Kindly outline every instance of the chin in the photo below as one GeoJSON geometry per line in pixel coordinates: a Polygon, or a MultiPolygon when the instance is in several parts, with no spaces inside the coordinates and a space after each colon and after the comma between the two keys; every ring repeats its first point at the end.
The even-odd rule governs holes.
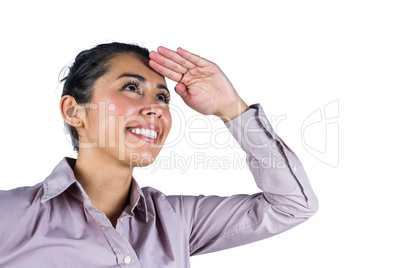
{"type": "Polygon", "coordinates": [[[131,167],[145,167],[151,164],[155,161],[158,154],[141,153],[135,152],[131,152],[128,157],[130,164],[131,167]]]}

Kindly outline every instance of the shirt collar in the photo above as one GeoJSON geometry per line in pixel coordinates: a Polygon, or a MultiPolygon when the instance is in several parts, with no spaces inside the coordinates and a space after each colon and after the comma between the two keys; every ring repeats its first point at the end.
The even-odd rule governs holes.
{"type": "MultiPolygon", "coordinates": [[[[41,199],[41,203],[45,203],[47,201],[56,197],[65,191],[71,186],[75,184],[79,194],[83,196],[86,199],[90,199],[81,185],[76,179],[73,171],[76,161],[76,159],[64,157],[59,163],[53,170],[49,176],[44,180],[43,187],[44,191],[41,199]]],[[[148,222],[148,211],[145,197],[142,190],[138,185],[132,177],[132,185],[130,193],[130,201],[128,206],[126,210],[128,212],[134,213],[135,207],[144,214],[145,218],[145,222],[148,222]]]]}
{"type": "Polygon", "coordinates": [[[75,163],[76,159],[65,157],[53,170],[51,174],[46,178],[43,184],[44,192],[41,201],[43,203],[57,196],[63,192],[73,184],[77,182],[77,181],[74,175],[73,170],[75,163]]]}
{"type": "Polygon", "coordinates": [[[148,214],[149,214],[146,201],[144,194],[142,190],[136,182],[134,178],[132,178],[132,185],[130,195],[130,199],[129,204],[125,211],[129,210],[128,211],[127,213],[134,215],[136,209],[141,212],[142,212],[145,217],[145,222],[147,223],[149,219],[148,214]]]}

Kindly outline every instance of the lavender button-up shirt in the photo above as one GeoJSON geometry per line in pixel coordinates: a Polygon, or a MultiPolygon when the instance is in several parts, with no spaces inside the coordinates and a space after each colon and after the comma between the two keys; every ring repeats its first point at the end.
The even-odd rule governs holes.
{"type": "Polygon", "coordinates": [[[167,267],[190,267],[190,256],[224,249],[241,245],[273,236],[300,224],[316,212],[318,204],[303,167],[295,154],[279,137],[272,129],[260,105],[255,103],[249,110],[225,124],[247,154],[247,163],[261,192],[253,195],[236,195],[228,197],[206,196],[167,196],[155,189],[148,187],[140,189],[133,179],[129,203],[114,228],[106,216],[91,205],[90,199],[74,176],[73,169],[76,159],[64,158],[44,181],[32,187],[23,187],[8,191],[0,191],[0,267],[69,267],[144,267],[148,268],[167,267]],[[271,161],[274,156],[278,161],[271,161]]]}

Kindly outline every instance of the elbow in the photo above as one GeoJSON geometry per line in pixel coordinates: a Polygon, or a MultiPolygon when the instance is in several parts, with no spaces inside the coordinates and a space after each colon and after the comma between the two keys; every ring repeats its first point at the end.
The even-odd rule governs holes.
{"type": "Polygon", "coordinates": [[[319,207],[318,200],[314,193],[304,196],[299,195],[298,197],[293,196],[290,199],[289,196],[279,195],[271,196],[265,198],[268,200],[271,202],[268,201],[277,211],[292,218],[297,218],[301,220],[306,220],[310,218],[317,212],[319,207]]]}
{"type": "Polygon", "coordinates": [[[319,207],[318,200],[316,196],[314,195],[307,200],[307,204],[305,208],[304,215],[302,215],[308,219],[310,218],[318,211],[319,207]]]}
{"type": "Polygon", "coordinates": [[[298,221],[302,222],[312,217],[318,210],[318,202],[314,195],[313,199],[312,197],[308,198],[308,200],[303,200],[303,202],[295,202],[291,204],[287,203],[288,204],[282,204],[280,205],[278,204],[274,206],[277,211],[282,214],[294,219],[298,219],[298,221]]]}
{"type": "Polygon", "coordinates": [[[313,195],[308,197],[308,199],[303,202],[295,204],[296,205],[291,207],[294,207],[289,211],[291,216],[294,217],[304,220],[306,220],[310,218],[317,212],[319,207],[318,202],[318,201],[315,195],[313,195]]]}

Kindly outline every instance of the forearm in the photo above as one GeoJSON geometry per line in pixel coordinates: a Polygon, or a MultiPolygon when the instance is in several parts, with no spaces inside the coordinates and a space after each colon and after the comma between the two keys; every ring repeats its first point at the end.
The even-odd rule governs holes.
{"type": "Polygon", "coordinates": [[[296,156],[274,132],[259,105],[251,105],[250,109],[225,124],[247,154],[248,165],[258,186],[264,192],[251,195],[234,195],[229,197],[207,196],[172,196],[168,198],[174,210],[183,220],[189,231],[191,255],[202,254],[245,244],[267,238],[285,231],[303,222],[309,218],[316,212],[318,205],[316,198],[301,164],[296,156]]]}
{"type": "Polygon", "coordinates": [[[308,217],[314,214],[318,207],[317,199],[313,191],[301,162],[291,149],[287,146],[273,130],[262,108],[259,104],[254,104],[248,110],[233,120],[225,123],[242,148],[247,154],[247,161],[258,187],[262,190],[267,201],[278,209],[293,216],[308,217]]]}
{"type": "Polygon", "coordinates": [[[236,118],[248,110],[249,110],[249,106],[239,97],[239,99],[225,107],[222,107],[218,113],[216,115],[223,120],[224,124],[236,118]]]}

